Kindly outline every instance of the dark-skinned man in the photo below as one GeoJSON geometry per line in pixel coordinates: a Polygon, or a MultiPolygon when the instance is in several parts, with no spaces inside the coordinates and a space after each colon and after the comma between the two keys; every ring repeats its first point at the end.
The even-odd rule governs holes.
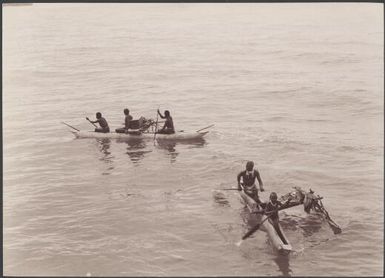
{"type": "Polygon", "coordinates": [[[262,179],[261,179],[259,171],[256,169],[254,169],[254,164],[252,161],[248,161],[246,165],[246,170],[243,171],[238,174],[237,178],[238,186],[238,190],[240,191],[243,189],[246,194],[255,200],[258,204],[262,203],[259,198],[258,193],[258,188],[256,187],[255,180],[256,179],[258,180],[260,191],[262,192],[264,191],[262,179]]]}

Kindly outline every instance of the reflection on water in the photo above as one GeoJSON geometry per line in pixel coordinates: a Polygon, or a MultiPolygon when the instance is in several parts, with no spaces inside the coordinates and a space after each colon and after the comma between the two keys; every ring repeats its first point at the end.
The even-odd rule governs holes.
{"type": "Polygon", "coordinates": [[[277,265],[278,266],[280,271],[282,272],[282,276],[291,276],[291,274],[289,274],[293,271],[290,268],[289,260],[290,256],[286,256],[278,255],[274,260],[277,265]]]}
{"type": "Polygon", "coordinates": [[[150,150],[144,150],[147,146],[147,145],[146,141],[140,138],[129,138],[131,139],[121,140],[117,141],[119,142],[123,142],[127,144],[127,150],[126,154],[127,154],[134,165],[138,165],[138,164],[144,157],[146,153],[150,153],[152,151],[150,150]]]}
{"type": "Polygon", "coordinates": [[[98,145],[100,152],[104,155],[99,159],[102,161],[108,162],[112,162],[110,154],[111,154],[110,149],[111,140],[107,138],[102,138],[104,139],[96,139],[99,144],[98,145]]]}
{"type": "Polygon", "coordinates": [[[170,162],[172,163],[176,162],[176,159],[179,154],[176,150],[175,148],[177,143],[173,141],[158,141],[157,147],[161,149],[163,149],[167,151],[169,156],[170,156],[170,162]]]}
{"type": "Polygon", "coordinates": [[[179,153],[176,149],[177,144],[178,145],[187,145],[191,148],[199,148],[203,147],[206,143],[204,139],[185,140],[181,141],[165,140],[159,140],[158,138],[157,142],[156,147],[160,149],[166,150],[168,154],[170,157],[170,162],[172,163],[176,162],[176,159],[179,154],[179,153]]]}
{"type": "Polygon", "coordinates": [[[102,158],[101,156],[100,160],[108,164],[110,166],[101,174],[104,175],[109,175],[110,173],[114,168],[113,164],[112,166],[113,161],[113,157],[111,155],[110,148],[111,140],[107,138],[102,138],[104,139],[97,139],[99,149],[102,154],[102,158]]]}
{"type": "MultiPolygon", "coordinates": [[[[116,142],[121,143],[127,144],[126,153],[134,165],[138,165],[138,163],[146,156],[144,155],[153,151],[151,150],[144,150],[149,147],[153,147],[152,141],[147,141],[141,138],[129,138],[127,139],[117,139],[116,142]],[[151,142],[151,144],[148,143],[151,142]]],[[[172,163],[176,162],[176,158],[178,157],[179,153],[177,150],[177,145],[185,145],[189,148],[200,148],[205,145],[205,141],[201,139],[199,140],[176,141],[166,140],[158,140],[154,147],[162,150],[166,150],[166,154],[170,157],[170,162],[172,163]]],[[[108,163],[112,162],[113,157],[110,150],[111,144],[111,139],[104,138],[102,139],[96,139],[100,151],[103,155],[100,160],[108,163]]]]}

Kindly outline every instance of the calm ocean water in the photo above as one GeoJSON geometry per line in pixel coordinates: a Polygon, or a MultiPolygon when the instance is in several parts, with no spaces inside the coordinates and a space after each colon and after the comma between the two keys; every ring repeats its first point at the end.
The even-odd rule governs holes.
{"type": "Polygon", "coordinates": [[[31,6],[3,6],[3,167],[4,275],[145,276],[289,276],[353,276],[383,274],[383,187],[384,121],[383,6],[379,4],[35,4],[31,6]],[[291,191],[292,186],[311,188],[324,197],[324,205],[343,230],[342,234],[334,235],[327,225],[305,214],[300,206],[281,212],[282,225],[295,251],[288,259],[277,256],[270,246],[264,233],[259,231],[238,248],[235,244],[248,228],[243,209],[236,192],[215,190],[235,186],[236,174],[243,169],[246,160],[254,160],[265,184],[264,200],[274,190],[280,195],[291,191]],[[177,130],[193,131],[215,123],[205,141],[197,143],[155,143],[151,140],[118,141],[74,138],[62,121],[84,130],[93,128],[84,118],[100,110],[114,129],[122,124],[124,107],[129,108],[134,117],[156,118],[156,108],[171,110],[177,130]]]}

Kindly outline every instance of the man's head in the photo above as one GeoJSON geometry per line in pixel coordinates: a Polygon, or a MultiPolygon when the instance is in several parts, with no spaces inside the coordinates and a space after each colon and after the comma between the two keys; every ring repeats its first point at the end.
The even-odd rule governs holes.
{"type": "Polygon", "coordinates": [[[129,114],[129,109],[125,108],[124,110],[124,114],[127,115],[129,114]]]}
{"type": "Polygon", "coordinates": [[[165,110],[165,117],[169,117],[170,116],[170,112],[167,110],[165,110]]]}
{"type": "Polygon", "coordinates": [[[96,118],[99,119],[102,117],[102,114],[99,112],[96,113],[96,118]]]}
{"type": "Polygon", "coordinates": [[[274,204],[276,202],[278,198],[276,193],[274,192],[273,191],[270,195],[270,199],[274,204]]]}
{"type": "Polygon", "coordinates": [[[246,170],[248,171],[252,171],[254,166],[254,162],[252,161],[248,161],[246,164],[246,170]]]}

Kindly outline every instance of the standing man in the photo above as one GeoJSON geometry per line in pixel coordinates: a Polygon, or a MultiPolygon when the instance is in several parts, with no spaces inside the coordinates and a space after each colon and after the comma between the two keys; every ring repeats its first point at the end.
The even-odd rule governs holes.
{"type": "Polygon", "coordinates": [[[259,204],[261,204],[261,202],[258,195],[258,190],[255,184],[255,179],[257,178],[259,184],[260,190],[262,193],[264,191],[262,179],[261,178],[258,170],[254,169],[254,165],[253,161],[248,161],[246,165],[246,170],[243,171],[238,174],[237,178],[238,186],[238,190],[240,191],[243,189],[246,194],[252,198],[259,204]],[[241,179],[242,177],[242,181],[241,183],[241,179]]]}
{"type": "Polygon", "coordinates": [[[117,128],[115,131],[118,133],[126,133],[130,127],[130,122],[131,122],[133,118],[129,113],[129,109],[126,108],[125,110],[124,108],[125,120],[124,124],[125,126],[121,128],[117,128]]]}
{"type": "Polygon", "coordinates": [[[97,120],[96,121],[92,121],[87,117],[85,118],[89,121],[94,124],[94,123],[98,123],[100,126],[100,128],[95,128],[95,132],[107,133],[111,131],[110,130],[107,122],[105,118],[103,118],[101,113],[99,112],[97,112],[96,115],[97,120]]]}
{"type": "Polygon", "coordinates": [[[162,116],[159,110],[159,108],[157,111],[159,115],[162,119],[166,119],[165,123],[162,129],[157,132],[159,134],[171,134],[175,133],[174,127],[173,120],[171,116],[169,111],[165,109],[164,116],[162,116]]]}

